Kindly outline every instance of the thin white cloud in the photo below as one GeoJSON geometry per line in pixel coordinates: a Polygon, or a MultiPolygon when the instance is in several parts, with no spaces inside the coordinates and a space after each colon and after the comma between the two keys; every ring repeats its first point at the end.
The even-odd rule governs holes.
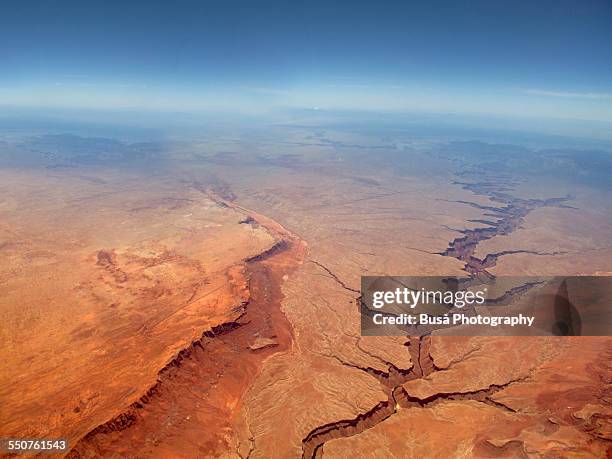
{"type": "Polygon", "coordinates": [[[71,82],[61,81],[53,82],[54,86],[62,87],[81,88],[120,88],[118,89],[127,88],[146,88],[149,86],[146,84],[134,83],[110,82],[104,82],[82,81],[71,82]]]}
{"type": "Polygon", "coordinates": [[[551,91],[538,89],[522,89],[521,91],[526,94],[536,96],[552,97],[563,98],[575,98],[582,99],[599,100],[612,99],[612,93],[593,93],[589,92],[585,93],[579,92],[551,91]]]}
{"type": "Polygon", "coordinates": [[[246,91],[259,94],[279,96],[287,96],[291,94],[291,91],[284,89],[265,87],[261,87],[243,86],[240,88],[246,91]]]}

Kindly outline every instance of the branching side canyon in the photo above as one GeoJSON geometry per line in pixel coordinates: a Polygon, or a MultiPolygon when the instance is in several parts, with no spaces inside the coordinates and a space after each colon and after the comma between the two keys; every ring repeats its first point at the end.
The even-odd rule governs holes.
{"type": "MultiPolygon", "coordinates": [[[[350,134],[301,126],[281,128],[257,140],[232,137],[150,145],[107,142],[99,154],[100,139],[79,138],[78,148],[97,152],[65,155],[57,145],[67,139],[50,136],[4,141],[5,156],[0,164],[0,357],[0,438],[68,438],[67,457],[234,457],[238,458],[453,457],[610,457],[612,436],[612,339],[607,337],[565,337],[421,336],[369,337],[360,335],[360,277],[364,275],[448,275],[479,283],[499,276],[608,275],[612,274],[612,219],[610,191],[551,175],[534,175],[497,145],[483,144],[489,162],[473,161],[463,151],[471,145],[350,134]]],[[[502,299],[508,302],[527,297],[535,285],[516,285],[502,299]]],[[[565,155],[533,150],[549,168],[565,155]]]]}

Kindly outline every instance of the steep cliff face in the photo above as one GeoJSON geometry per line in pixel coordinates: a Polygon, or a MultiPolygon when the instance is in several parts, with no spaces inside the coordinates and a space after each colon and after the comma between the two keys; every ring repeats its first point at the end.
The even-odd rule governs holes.
{"type": "MultiPolygon", "coordinates": [[[[240,447],[235,433],[236,415],[242,403],[243,395],[250,386],[265,359],[276,353],[286,351],[291,344],[292,334],[290,325],[281,310],[283,278],[293,272],[303,261],[306,251],[304,243],[296,236],[262,216],[255,213],[245,218],[251,223],[268,229],[277,241],[269,248],[244,260],[244,273],[246,281],[246,299],[234,309],[238,316],[232,321],[215,326],[178,353],[158,374],[157,381],[140,399],[114,418],[92,430],[72,449],[68,457],[93,457],[120,454],[130,455],[134,450],[144,455],[157,456],[166,454],[191,456],[195,451],[210,456],[226,454],[240,447]]],[[[231,209],[234,205],[214,193],[212,197],[231,209]]]]}
{"type": "Polygon", "coordinates": [[[82,171],[70,170],[49,174],[39,171],[10,172],[0,170],[2,194],[19,205],[0,218],[3,244],[0,266],[0,307],[3,317],[0,333],[3,343],[0,358],[12,370],[0,372],[2,417],[0,432],[4,438],[66,437],[72,445],[97,426],[113,419],[105,428],[112,430],[132,424],[135,418],[133,408],[150,400],[159,389],[155,383],[160,374],[166,375],[198,349],[198,344],[211,338],[204,331],[219,334],[241,317],[248,294],[244,260],[273,248],[277,239],[264,230],[239,223],[246,214],[220,205],[202,193],[166,177],[150,181],[146,176],[128,177],[102,171],[90,171],[85,181],[82,171]]]}

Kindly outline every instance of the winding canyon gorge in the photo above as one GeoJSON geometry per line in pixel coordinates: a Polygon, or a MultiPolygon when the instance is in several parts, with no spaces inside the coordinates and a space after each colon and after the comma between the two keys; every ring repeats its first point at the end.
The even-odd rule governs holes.
{"type": "MultiPolygon", "coordinates": [[[[290,140],[245,145],[237,139],[172,146],[161,164],[149,168],[86,162],[47,154],[45,167],[6,165],[0,170],[0,231],[3,361],[15,371],[1,373],[2,435],[68,437],[70,458],[115,457],[239,457],[243,458],[396,457],[607,457],[612,437],[612,339],[605,337],[557,336],[360,336],[360,276],[365,275],[449,275],[480,283],[499,276],[610,275],[612,257],[610,192],[554,179],[536,180],[496,161],[490,168],[476,167],[459,154],[449,159],[448,148],[397,147],[368,140],[295,131],[290,140]]],[[[512,291],[518,299],[532,288],[519,285],[512,291]]],[[[13,147],[38,156],[42,147],[32,150],[22,144],[13,147]]]]}

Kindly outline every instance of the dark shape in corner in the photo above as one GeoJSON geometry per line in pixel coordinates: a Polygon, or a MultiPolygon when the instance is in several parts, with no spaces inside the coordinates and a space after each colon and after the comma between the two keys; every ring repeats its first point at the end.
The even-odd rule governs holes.
{"type": "Polygon", "coordinates": [[[557,336],[581,336],[581,319],[578,312],[570,300],[567,287],[567,281],[565,278],[560,285],[555,297],[554,306],[555,323],[553,324],[552,333],[557,336]]]}

